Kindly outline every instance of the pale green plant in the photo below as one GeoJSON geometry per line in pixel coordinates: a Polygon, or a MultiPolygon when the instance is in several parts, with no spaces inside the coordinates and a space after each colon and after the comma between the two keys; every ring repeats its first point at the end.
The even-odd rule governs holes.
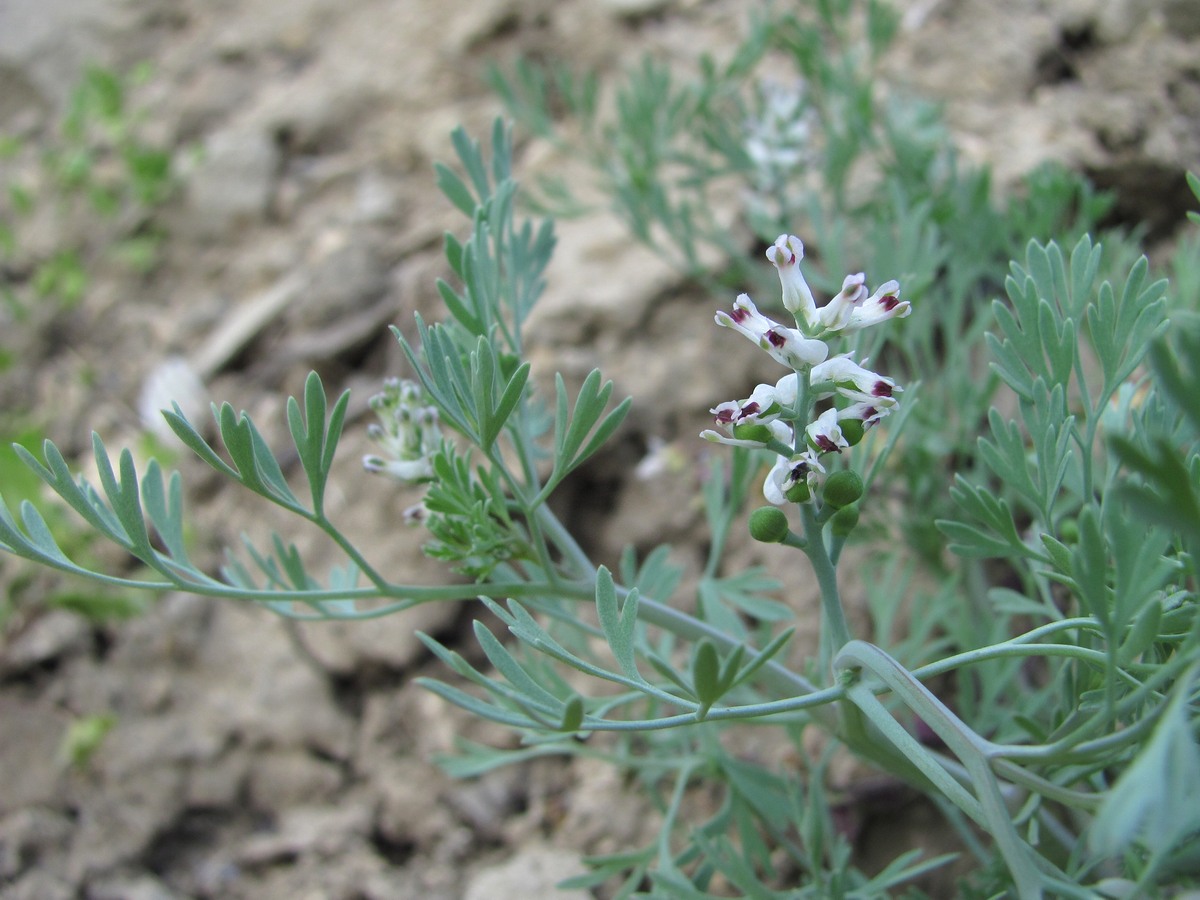
{"type": "MultiPolygon", "coordinates": [[[[65,115],[40,149],[32,183],[16,177],[7,180],[0,224],[0,257],[10,277],[0,287],[11,311],[22,317],[39,303],[70,307],[77,305],[90,285],[90,272],[101,259],[113,259],[134,273],[148,273],[158,262],[163,235],[151,215],[169,199],[177,185],[173,152],[146,136],[146,111],[135,104],[134,90],[151,77],[151,70],[144,64],[124,74],[101,66],[88,66],[71,95],[65,115]],[[36,257],[25,245],[25,221],[41,208],[53,208],[56,220],[63,223],[64,240],[50,252],[36,257]],[[82,218],[94,226],[87,236],[67,224],[82,218]]],[[[27,142],[11,136],[0,137],[0,159],[19,160],[27,142]]]]}
{"type": "MultiPolygon", "coordinates": [[[[534,399],[521,334],[553,247],[551,226],[514,222],[509,136],[497,126],[491,161],[460,131],[454,141],[466,177],[439,167],[441,186],[473,223],[467,239],[447,238],[447,258],[459,284],[440,286],[452,318],[432,325],[418,319],[415,343],[398,335],[422,387],[380,404],[382,445],[423,465],[392,472],[430,485],[420,514],[434,553],[473,579],[469,584],[428,586],[387,581],[325,514],[324,492],[345,416],[346,394],[331,403],[315,373],[286,413],[308,490],[297,494],[253,421],[227,404],[213,410],[228,461],[177,412],[166,413],[176,434],[217,471],[323,530],[346,557],[323,581],[313,577],[295,548],[275,539],[213,577],[190,562],[183,540],[182,484],[153,462],[139,475],[128,451],[114,463],[97,437],[98,487],[78,478],[49,441],[40,460],[18,449],[31,468],[94,528],[157,573],[148,580],[87,570],[63,553],[33,505],[0,514],[0,540],[7,551],[108,584],[258,601],[289,617],[358,619],[441,600],[479,598],[516,643],[510,645],[481,622],[475,626],[488,670],[426,636],[424,641],[462,681],[425,681],[431,690],[476,714],[524,731],[530,741],[511,752],[468,745],[450,769],[464,774],[547,753],[598,755],[638,770],[653,795],[661,788],[665,826],[660,845],[597,861],[586,885],[618,877],[628,895],[648,878],[653,896],[705,896],[716,873],[748,894],[768,896],[880,896],[944,861],[905,856],[873,879],[858,873],[831,823],[820,786],[738,760],[715,737],[739,722],[775,723],[799,743],[804,728],[821,727],[854,753],[932,795],[967,836],[972,822],[993,837],[1015,896],[1094,896],[1102,879],[1124,878],[1147,893],[1162,879],[1177,879],[1195,833],[1191,808],[1171,795],[1197,773],[1192,708],[1200,637],[1189,543],[1198,521],[1171,479],[1177,465],[1195,471],[1197,428],[1172,390],[1170,355],[1156,355],[1157,380],[1131,381],[1143,353],[1168,322],[1163,283],[1149,281],[1143,260],[1118,287],[1095,281],[1102,251],[1084,237],[1069,255],[1035,242],[1012,272],[991,345],[1000,378],[1017,395],[1020,425],[995,414],[979,455],[995,486],[960,477],[954,489],[962,514],[940,525],[962,555],[1005,559],[1020,586],[951,600],[992,625],[953,634],[954,652],[906,666],[884,647],[850,634],[836,588],[840,548],[855,524],[840,513],[869,499],[895,435],[875,444],[873,468],[848,445],[863,429],[835,432],[814,399],[830,392],[852,401],[862,385],[824,375],[822,343],[842,338],[832,306],[797,306],[798,242],[782,239],[772,250],[799,326],[784,335],[802,354],[782,357],[810,390],[774,410],[794,441],[776,448],[778,427],[719,415],[734,446],[704,491],[715,540],[694,615],[670,601],[680,576],[662,551],[638,560],[630,551],[616,574],[591,562],[546,504],[553,490],[617,429],[629,403],[611,404],[612,385],[593,372],[573,398],[560,378],[549,408],[534,399]],[[768,496],[796,511],[778,532],[779,507],[751,522],[756,536],[795,545],[810,557],[823,598],[822,662],[801,673],[781,663],[788,612],[768,596],[779,586],[761,572],[721,574],[723,541],[755,487],[763,459],[788,459],[768,496]],[[726,784],[726,802],[705,825],[685,827],[677,818],[685,788],[702,776],[726,784]],[[776,623],[765,643],[754,643],[742,612],[776,623]],[[925,684],[951,672],[959,677],[954,697],[938,698],[925,684]],[[932,750],[903,723],[922,720],[946,747],[932,750]],[[583,693],[565,669],[590,677],[598,689],[583,693]],[[440,426],[455,430],[460,441],[430,440],[440,426]],[[411,426],[426,432],[417,440],[392,440],[411,426]],[[612,732],[617,743],[573,738],[612,732]],[[866,479],[837,478],[858,468],[866,479]]],[[[859,318],[886,328],[907,308],[893,302],[859,318]]],[[[750,323],[750,336],[774,351],[777,324],[750,323]]],[[[871,310],[853,285],[844,309],[871,310]]],[[[1196,346],[1186,344],[1188,365],[1200,364],[1196,346]]]]}
{"type": "MultiPolygon", "coordinates": [[[[287,406],[287,426],[305,483],[293,483],[252,418],[227,404],[212,408],[223,454],[177,408],[165,414],[174,433],[216,471],[324,532],[343,560],[320,579],[282,538],[245,546],[214,576],[188,558],[180,477],[93,442],[98,484],[79,478],[53,444],[17,454],[91,527],[147,566],[147,578],[95,571],[66,554],[33,504],[0,509],[0,546],[11,553],[103,583],[259,602],[287,617],[360,620],[446,599],[479,602],[489,613],[474,624],[485,665],[426,635],[421,639],[454,675],[422,682],[445,700],[523,733],[521,746],[503,750],[464,742],[445,767],[463,777],[550,754],[602,758],[631,771],[664,824],[656,842],[597,859],[571,884],[627,897],[910,897],[951,858],[903,853],[877,874],[859,871],[822,779],[832,754],[846,751],[928,796],[975,860],[957,892],[966,897],[1156,897],[1196,886],[1200,629],[1196,593],[1200,519],[1200,408],[1190,387],[1200,373],[1200,338],[1187,305],[1118,239],[1100,246],[1088,232],[1099,204],[1079,180],[1044,170],[1006,210],[992,206],[986,173],[961,172],[938,147],[936,122],[924,111],[879,146],[895,159],[877,200],[855,200],[841,149],[801,160],[822,170],[810,204],[823,269],[811,276],[799,237],[769,235],[768,262],[729,242],[732,265],[776,272],[785,324],[743,294],[716,321],[753,340],[784,367],[775,384],[729,386],[736,399],[712,398],[719,454],[702,492],[711,538],[693,598],[679,598],[682,574],[663,545],[641,556],[629,547],[614,568],[596,564],[550,508],[550,496],[618,431],[630,406],[596,370],[573,392],[560,375],[549,398],[535,394],[524,330],[554,250],[553,224],[519,218],[510,132],[497,122],[489,153],[460,130],[452,137],[459,164],[436,169],[442,192],[470,221],[465,236],[444,239],[451,281],[438,282],[449,318],[396,333],[416,380],[389,383],[378,399],[368,471],[428,486],[423,502],[406,513],[429,552],[468,580],[460,584],[417,585],[390,581],[327,514],[324,497],[347,411],[347,394],[331,399],[315,372],[287,406]],[[812,583],[782,585],[764,570],[726,571],[729,536],[746,521],[755,539],[781,543],[808,557],[812,583]],[[740,758],[726,732],[751,725],[772,727],[805,759],[808,730],[822,730],[831,749],[807,765],[808,776],[740,758]],[[870,634],[855,634],[839,593],[850,540],[869,569],[870,634]],[[816,589],[822,610],[819,652],[797,665],[787,663],[796,599],[816,589]],[[711,784],[718,802],[700,821],[685,812],[690,787],[711,784]],[[867,249],[850,258],[848,220],[867,249]],[[997,255],[1020,238],[1007,274],[997,255]],[[759,491],[769,505],[745,514],[759,491]]],[[[651,65],[624,104],[636,111],[658,96],[661,127],[610,131],[626,164],[666,157],[681,121],[699,123],[651,65]]],[[[828,141],[872,133],[871,78],[841,79],[846,67],[822,55],[828,141]]],[[[736,78],[776,32],[810,54],[819,32],[792,18],[777,30],[757,29],[735,66],[703,72],[698,97],[737,96],[736,78]]],[[[711,211],[693,196],[688,217],[662,218],[651,202],[627,207],[634,233],[694,241],[711,211]]],[[[625,183],[654,198],[657,170],[650,164],[625,183]]],[[[590,105],[593,88],[561,75],[562,90],[590,105]]],[[[819,27],[838,26],[844,4],[829,2],[819,27]]],[[[735,280],[764,296],[758,276],[735,280]]],[[[735,117],[716,145],[737,139],[735,117]]],[[[1196,261],[1176,260],[1186,284],[1196,261]]]]}
{"type": "MultiPolygon", "coordinates": [[[[149,598],[140,594],[102,587],[90,582],[73,580],[11,558],[0,558],[0,632],[14,619],[18,621],[48,607],[70,610],[96,623],[102,623],[129,618],[145,611],[149,598]]],[[[14,449],[18,446],[36,450],[45,441],[44,432],[27,426],[10,435],[0,449],[0,480],[6,500],[11,504],[44,503],[48,492],[42,480],[20,460],[14,449]]],[[[46,517],[47,525],[59,545],[73,558],[85,560],[94,565],[94,550],[99,538],[94,531],[81,524],[61,508],[49,508],[46,517]]]]}
{"type": "MultiPolygon", "coordinates": [[[[906,449],[895,457],[919,515],[906,522],[903,537],[930,560],[940,555],[943,542],[931,523],[950,510],[939,472],[943,466],[971,460],[976,432],[987,415],[996,380],[955,375],[980,370],[980,342],[990,319],[978,313],[1003,286],[1003,270],[1031,238],[1073,243],[1103,217],[1113,203],[1079,176],[1053,164],[1034,169],[998,209],[990,174],[961,166],[934,105],[883,83],[878,67],[897,30],[897,11],[887,3],[832,0],[799,9],[765,3],[751,13],[746,36],[725,63],[702,55],[694,78],[682,78],[651,56],[608,87],[573,71],[566,61],[519,62],[511,73],[494,70],[491,78],[514,120],[587,167],[592,191],[578,189],[579,176],[539,175],[533,207],[560,217],[586,214],[595,204],[581,198],[595,194],[644,242],[723,302],[730,293],[753,285],[755,296],[769,289],[772,276],[746,249],[806,224],[807,276],[818,291],[835,294],[845,273],[858,270],[885,271],[939,313],[909,319],[885,352],[901,355],[907,378],[918,383],[922,401],[911,411],[921,425],[909,430],[906,449]],[[715,272],[704,261],[721,259],[715,272]]],[[[1117,234],[1106,236],[1114,272],[1127,251],[1117,234]]],[[[866,334],[860,353],[873,358],[879,335],[866,334]]]]}
{"type": "Polygon", "coordinates": [[[63,737],[59,752],[59,756],[64,765],[79,770],[85,769],[101,748],[107,735],[117,724],[117,718],[109,713],[79,717],[73,720],[67,728],[63,737]]]}
{"type": "MultiPolygon", "coordinates": [[[[31,333],[80,304],[91,286],[97,269],[115,261],[121,274],[144,275],[158,265],[164,233],[153,215],[171,198],[177,186],[174,152],[149,136],[147,111],[136,91],[154,76],[146,64],[121,72],[95,65],[86,68],[72,91],[61,119],[43,134],[31,136],[0,135],[0,187],[0,375],[20,362],[32,367],[28,355],[31,333]],[[30,236],[37,228],[50,229],[55,239],[49,247],[30,236]]],[[[28,569],[8,569],[0,599],[0,623],[20,609],[48,605],[71,609],[97,621],[134,616],[144,607],[144,598],[60,579],[52,584],[32,576],[28,569]]],[[[21,474],[31,474],[7,449],[12,441],[27,447],[40,443],[44,424],[39,410],[29,410],[17,397],[21,392],[8,391],[0,417],[0,437],[6,446],[0,454],[0,479],[12,500],[36,499],[42,485],[27,489],[21,474]]],[[[80,529],[64,517],[51,517],[48,524],[57,541],[85,558],[94,533],[80,529]]]]}

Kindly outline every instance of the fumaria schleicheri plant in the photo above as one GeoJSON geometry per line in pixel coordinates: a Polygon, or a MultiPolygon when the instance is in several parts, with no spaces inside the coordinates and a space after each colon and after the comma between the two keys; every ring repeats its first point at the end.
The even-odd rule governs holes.
{"type": "MultiPolygon", "coordinates": [[[[760,313],[748,294],[738,296],[731,311],[716,314],[716,323],[742,333],[790,371],[773,384],[759,384],[745,400],[723,402],[711,410],[724,433],[707,429],[700,437],[737,447],[768,450],[776,455],[762,488],[766,500],[775,505],[795,504],[801,523],[800,534],[756,535],[801,548],[809,558],[821,589],[823,615],[822,640],[826,658],[851,640],[835,577],[837,557],[857,518],[856,503],[864,491],[860,476],[851,470],[827,471],[841,451],[861,442],[866,430],[893,411],[903,390],[892,379],[862,367],[849,351],[830,356],[830,342],[843,342],[858,330],[912,313],[909,301],[899,299],[900,285],[892,279],[869,293],[864,273],[847,275],[839,293],[819,307],[800,269],[805,247],[797,236],[781,235],[766,254],[779,272],[783,306],[794,318],[795,328],[780,324],[760,313]]],[[[756,531],[768,523],[780,531],[778,517],[759,512],[751,521],[756,531]]]]}
{"type": "MultiPolygon", "coordinates": [[[[226,403],[212,408],[220,444],[210,443],[177,407],[164,414],[177,436],[215,471],[324,532],[343,560],[322,578],[279,536],[245,546],[216,574],[189,559],[182,480],[152,461],[139,473],[128,450],[113,459],[98,436],[92,445],[98,483],[79,477],[53,443],[17,454],[91,528],[147,567],[148,576],[97,572],[68,556],[34,505],[0,506],[0,550],[108,585],[257,601],[285,617],[362,620],[441,600],[479,602],[491,615],[474,623],[486,665],[423,636],[455,678],[423,682],[444,699],[522,733],[522,745],[504,750],[465,743],[446,767],[462,776],[546,755],[603,757],[633,773],[663,825],[657,841],[597,858],[569,884],[621,896],[798,898],[923,896],[917,882],[953,858],[906,851],[875,873],[858,870],[823,776],[838,747],[923,794],[961,841],[963,897],[1167,897],[1196,885],[1200,638],[1194,548],[1200,545],[1200,418],[1187,378],[1200,368],[1200,340],[1174,321],[1166,288],[1139,259],[1116,284],[1101,275],[1102,249],[1085,235],[1067,254],[1054,242],[1029,241],[983,325],[964,329],[989,350],[1007,405],[994,404],[959,472],[938,474],[956,511],[936,523],[967,573],[926,589],[906,592],[906,577],[877,578],[866,587],[875,633],[851,634],[839,587],[848,541],[862,539],[872,571],[901,572],[906,544],[870,536],[895,525],[903,484],[885,485],[896,458],[932,447],[930,416],[914,439],[905,427],[921,397],[902,372],[877,373],[862,347],[890,362],[918,359],[938,308],[889,280],[871,289],[865,274],[851,274],[824,304],[807,285],[802,240],[785,232],[766,251],[780,281],[783,324],[743,293],[715,321],[751,340],[785,369],[777,382],[735,389],[746,398],[717,401],[706,439],[723,446],[701,493],[712,537],[694,600],[681,596],[682,573],[665,546],[603,565],[592,559],[547,503],[554,491],[619,429],[631,404],[596,370],[573,392],[560,375],[549,398],[536,394],[523,331],[554,249],[553,223],[520,219],[509,129],[496,123],[489,155],[460,129],[452,136],[459,167],[437,167],[440,188],[470,222],[464,237],[446,234],[445,320],[396,328],[413,378],[389,380],[375,400],[368,471],[427,487],[422,502],[397,518],[397,529],[463,578],[428,586],[392,581],[329,516],[324,497],[347,412],[347,394],[331,400],[315,372],[285,410],[303,480],[289,477],[253,419],[226,403]],[[784,586],[760,568],[726,571],[727,537],[735,526],[806,555],[813,578],[784,586]],[[786,662],[797,603],[815,584],[823,611],[818,659],[786,662]],[[804,766],[778,766],[738,752],[737,726],[773,726],[804,766]],[[710,784],[712,804],[701,811],[689,801],[695,785],[710,784]],[[830,749],[813,759],[807,731],[821,730],[830,749]],[[747,515],[744,507],[760,492],[768,504],[747,515]]],[[[946,377],[979,377],[964,367],[946,377]]]]}

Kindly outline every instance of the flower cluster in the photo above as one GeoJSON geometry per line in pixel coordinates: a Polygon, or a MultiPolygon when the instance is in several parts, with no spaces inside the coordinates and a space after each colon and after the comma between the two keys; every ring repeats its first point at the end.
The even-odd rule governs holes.
{"type": "Polygon", "coordinates": [[[781,235],[765,254],[778,270],[784,306],[795,318],[794,329],[761,314],[747,294],[738,296],[731,312],[717,312],[716,324],[738,331],[792,371],[773,384],[759,384],[746,399],[723,402],[711,410],[721,431],[707,429],[700,436],[717,443],[771,449],[779,456],[764,485],[764,495],[772,504],[806,501],[826,469],[821,457],[855,445],[870,426],[894,410],[901,389],[892,379],[869,370],[846,353],[830,357],[829,340],[890,319],[906,317],[911,311],[910,303],[899,299],[899,284],[892,280],[869,293],[863,273],[846,276],[841,291],[823,306],[818,306],[800,268],[804,244],[795,236],[781,235]],[[818,415],[814,413],[819,402],[827,405],[818,415]]]}
{"type": "Polygon", "coordinates": [[[370,398],[369,405],[381,420],[368,426],[368,437],[381,447],[383,455],[370,454],[363,457],[364,468],[370,472],[384,474],[398,481],[409,484],[427,481],[433,477],[432,458],[440,448],[442,436],[438,427],[438,413],[436,407],[423,405],[421,388],[416,382],[390,377],[384,383],[384,390],[370,398]]]}
{"type": "Polygon", "coordinates": [[[777,195],[786,182],[815,157],[814,132],[816,117],[803,80],[786,83],[766,80],[757,85],[757,111],[745,123],[745,150],[754,168],[756,188],[766,197],[777,195]]]}

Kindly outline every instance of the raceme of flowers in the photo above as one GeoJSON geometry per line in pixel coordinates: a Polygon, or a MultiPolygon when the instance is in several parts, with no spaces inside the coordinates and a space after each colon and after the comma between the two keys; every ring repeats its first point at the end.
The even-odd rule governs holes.
{"type": "MultiPolygon", "coordinates": [[[[408,484],[428,483],[434,476],[432,460],[441,447],[442,439],[437,408],[423,403],[423,394],[419,383],[407,379],[391,378],[385,380],[383,391],[370,398],[369,404],[380,420],[368,426],[368,437],[381,448],[383,454],[369,454],[363,457],[363,466],[367,471],[385,475],[397,481],[408,484]]],[[[422,524],[427,520],[429,512],[423,501],[406,508],[403,513],[404,523],[413,527],[422,524]]]]}
{"type": "Polygon", "coordinates": [[[812,161],[816,154],[813,136],[816,122],[816,115],[809,101],[804,81],[787,83],[765,80],[757,85],[757,114],[750,117],[744,126],[746,136],[744,146],[746,153],[754,167],[756,188],[766,196],[777,193],[786,180],[812,161]]]}
{"type": "Polygon", "coordinates": [[[432,458],[440,448],[442,436],[438,426],[438,412],[436,407],[423,405],[421,388],[416,382],[390,377],[384,383],[384,390],[370,398],[369,405],[379,418],[379,422],[368,426],[368,437],[380,447],[382,453],[365,455],[363,459],[364,468],[370,472],[383,474],[403,483],[419,483],[433,478],[432,458]]]}
{"type": "Polygon", "coordinates": [[[829,340],[890,319],[907,317],[911,312],[910,302],[899,299],[900,285],[893,279],[869,293],[863,272],[845,277],[841,291],[823,306],[818,306],[800,268],[804,244],[795,236],[781,235],[765,254],[778,270],[784,307],[795,319],[794,329],[761,314],[747,294],[738,295],[731,312],[717,311],[716,324],[737,330],[791,371],[773,384],[759,384],[746,399],[723,402],[711,410],[720,430],[705,430],[700,436],[717,443],[773,450],[779,455],[764,484],[765,499],[776,505],[807,500],[827,469],[821,458],[856,444],[868,428],[894,410],[901,387],[888,377],[869,370],[846,353],[830,357],[829,340]],[[814,406],[828,400],[828,407],[814,417],[814,406]]]}

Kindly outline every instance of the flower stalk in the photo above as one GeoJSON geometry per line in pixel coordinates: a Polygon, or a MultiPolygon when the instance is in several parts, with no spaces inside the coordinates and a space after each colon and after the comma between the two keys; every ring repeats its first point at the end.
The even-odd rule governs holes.
{"type": "Polygon", "coordinates": [[[830,356],[830,344],[866,327],[911,314],[910,302],[900,300],[898,281],[888,281],[869,294],[864,273],[847,275],[838,294],[820,307],[800,268],[805,249],[798,236],[781,235],[765,254],[778,271],[784,308],[794,317],[795,327],[785,326],[763,314],[747,294],[738,295],[730,312],[716,312],[716,324],[738,331],[791,371],[773,384],[758,384],[746,399],[724,402],[710,410],[721,430],[705,430],[700,436],[716,443],[759,449],[776,455],[762,489],[766,500],[777,507],[797,507],[802,529],[793,540],[775,539],[803,550],[810,560],[822,600],[821,665],[826,672],[835,653],[852,639],[838,588],[836,565],[844,541],[858,521],[862,483],[857,474],[841,468],[830,474],[842,452],[860,441],[866,430],[896,409],[902,388],[891,378],[869,370],[848,351],[830,356]]]}

